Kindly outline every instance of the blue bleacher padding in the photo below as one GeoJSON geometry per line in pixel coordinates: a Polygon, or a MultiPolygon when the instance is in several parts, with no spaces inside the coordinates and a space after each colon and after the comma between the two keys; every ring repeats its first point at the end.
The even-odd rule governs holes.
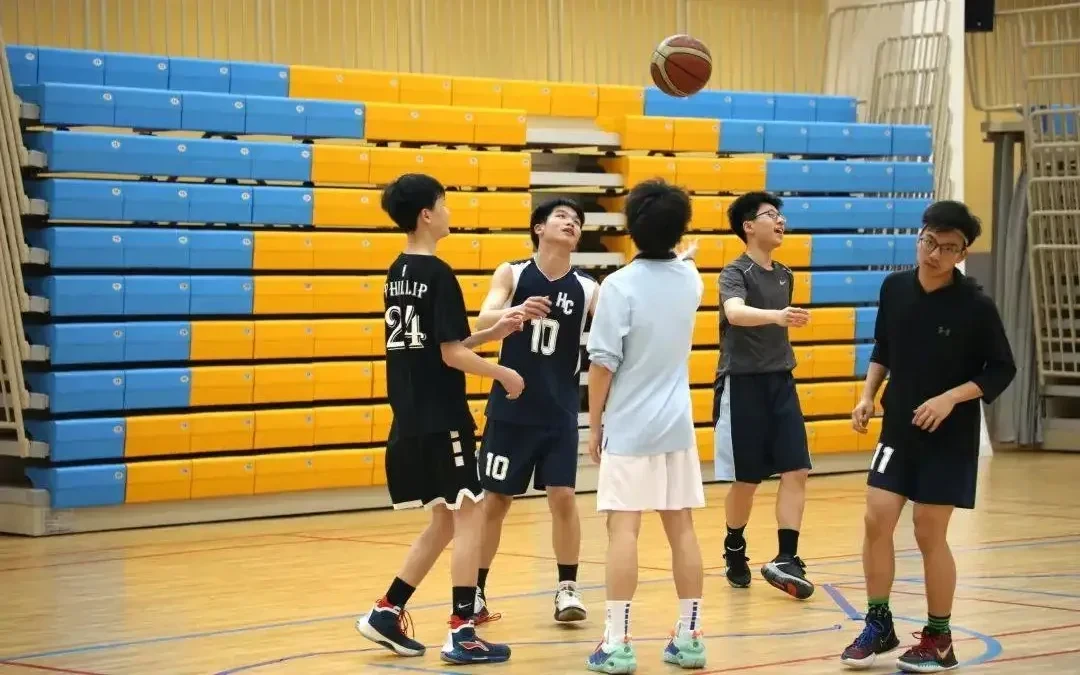
{"type": "Polygon", "coordinates": [[[38,74],[38,48],[33,46],[17,45],[8,45],[6,50],[12,82],[17,87],[30,87],[39,83],[38,74]]]}
{"type": "Polygon", "coordinates": [[[190,254],[189,239],[186,231],[173,228],[115,228],[118,235],[122,237],[124,254],[123,267],[127,269],[186,269],[190,267],[190,254]]]}
{"type": "Polygon", "coordinates": [[[53,316],[116,316],[124,314],[124,297],[125,277],[118,275],[61,275],[26,279],[27,287],[31,295],[47,298],[50,304],[49,314],[53,316]]]}
{"type": "Polygon", "coordinates": [[[763,151],[768,153],[783,154],[803,154],[807,153],[810,123],[787,121],[764,122],[764,134],[763,151]]]}
{"type": "Polygon", "coordinates": [[[168,88],[175,91],[205,92],[218,93],[230,93],[231,69],[229,62],[204,59],[171,57],[170,62],[170,72],[168,88]]]}
{"type": "Polygon", "coordinates": [[[727,92],[731,99],[731,115],[733,119],[754,120],[775,120],[775,106],[776,100],[773,94],[753,92],[727,92]]]}
{"type": "MultiPolygon", "coordinates": [[[[157,222],[184,222],[189,220],[191,199],[190,192],[192,185],[166,182],[140,182],[130,181],[121,185],[124,195],[122,220],[157,222]]],[[[99,218],[89,218],[94,221],[99,218]]]]}
{"type": "Polygon", "coordinates": [[[126,334],[126,326],[121,322],[110,322],[106,323],[79,323],[26,326],[26,331],[31,344],[48,346],[49,350],[49,362],[53,365],[66,365],[100,363],[119,363],[124,361],[126,334]]]}
{"type": "Polygon", "coordinates": [[[855,340],[871,340],[874,338],[875,326],[878,309],[877,307],[857,307],[856,312],[855,340]]]}
{"type": "Polygon", "coordinates": [[[858,266],[890,266],[894,263],[895,249],[895,237],[891,235],[880,235],[864,234],[853,237],[853,245],[854,259],[858,266]]]}
{"type": "Polygon", "coordinates": [[[183,92],[181,130],[236,134],[244,134],[246,127],[246,100],[244,96],[226,93],[183,92]]]}
{"type": "Polygon", "coordinates": [[[104,85],[105,54],[100,52],[42,47],[38,47],[38,83],[59,82],[73,84],[104,85]]]}
{"type": "Polygon", "coordinates": [[[865,377],[868,369],[873,348],[873,344],[860,344],[855,346],[856,357],[855,362],[855,371],[854,376],[859,377],[865,377]]]}
{"type": "Polygon", "coordinates": [[[253,143],[248,146],[252,163],[250,178],[258,180],[293,181],[310,181],[312,169],[312,146],[298,143],[253,143]]]}
{"type": "Polygon", "coordinates": [[[1059,137],[1063,135],[1072,136],[1077,135],[1077,129],[1080,124],[1080,108],[1075,104],[1057,104],[1029,106],[1034,129],[1040,134],[1045,134],[1059,137]]]}
{"type": "Polygon", "coordinates": [[[893,156],[906,156],[929,157],[932,153],[932,136],[931,127],[926,125],[893,125],[893,156]]]}
{"type": "Polygon", "coordinates": [[[652,116],[717,119],[729,119],[733,118],[731,99],[720,92],[711,90],[704,90],[685,98],[672,97],[653,87],[647,87],[644,94],[644,115],[652,116]]]}
{"type": "Polygon", "coordinates": [[[213,230],[206,231],[192,230],[187,233],[189,239],[191,269],[224,270],[251,270],[253,265],[253,235],[250,231],[228,230],[219,231],[213,230]]]}
{"type": "Polygon", "coordinates": [[[82,172],[115,173],[124,166],[123,155],[126,149],[116,135],[71,133],[67,132],[46,131],[42,133],[28,133],[23,136],[26,148],[44,152],[47,157],[49,172],[82,172]]]}
{"type": "Polygon", "coordinates": [[[745,120],[722,120],[720,124],[720,135],[719,152],[737,152],[760,153],[764,151],[765,133],[765,123],[745,120]]]}
{"type": "Polygon", "coordinates": [[[907,199],[898,199],[894,200],[894,219],[891,226],[902,229],[919,229],[922,225],[922,217],[924,212],[930,205],[932,201],[928,199],[909,198],[907,199]]]}
{"type": "Polygon", "coordinates": [[[48,203],[49,218],[56,220],[76,220],[109,221],[123,220],[124,196],[121,182],[80,179],[68,179],[62,180],[49,179],[40,181],[27,181],[25,190],[31,198],[42,199],[48,203]]]}
{"type": "Polygon", "coordinates": [[[365,131],[365,109],[362,103],[334,101],[316,101],[312,100],[305,103],[307,111],[305,134],[312,137],[329,137],[363,139],[365,131]]]}
{"type": "Polygon", "coordinates": [[[204,315],[249,315],[253,314],[254,288],[254,279],[249,276],[200,276],[191,277],[191,295],[190,312],[191,316],[204,315]]]}
{"type": "Polygon", "coordinates": [[[181,129],[183,118],[183,94],[179,92],[116,87],[108,90],[108,95],[112,96],[115,102],[115,126],[149,130],[172,130],[181,129]]]}
{"type": "Polygon", "coordinates": [[[893,164],[894,180],[894,191],[900,193],[931,193],[934,189],[933,164],[922,162],[897,162],[893,164]]]}
{"type": "Polygon", "coordinates": [[[183,170],[182,176],[228,179],[252,179],[252,163],[250,145],[229,140],[213,139],[190,139],[180,145],[186,160],[183,170]]]}
{"type": "Polygon", "coordinates": [[[123,370],[96,370],[94,371],[80,371],[37,373],[26,373],[26,380],[29,390],[34,393],[46,394],[49,398],[48,409],[54,413],[122,410],[124,402],[125,374],[123,370]]]}
{"type": "Polygon", "coordinates": [[[853,123],[857,121],[857,98],[849,96],[819,95],[815,97],[816,121],[821,122],[853,123]]]}
{"type": "Polygon", "coordinates": [[[264,63],[232,62],[231,71],[230,92],[234,94],[287,97],[289,93],[289,67],[284,65],[264,63]]]}
{"type": "Polygon", "coordinates": [[[48,490],[51,508],[71,508],[120,505],[124,503],[126,495],[126,466],[120,463],[85,466],[46,467],[27,467],[26,474],[35,488],[48,490]]]}
{"type": "Polygon", "coordinates": [[[168,275],[153,276],[145,275],[126,275],[125,280],[124,305],[124,315],[138,315],[182,316],[190,313],[190,292],[191,280],[190,276],[168,275]]]}
{"type": "Polygon", "coordinates": [[[44,83],[38,86],[38,93],[34,98],[40,107],[39,119],[42,124],[62,126],[67,125],[115,126],[115,106],[113,93],[102,86],[56,83],[44,83]]]}
{"type": "Polygon", "coordinates": [[[49,444],[49,458],[54,462],[64,462],[111,459],[119,459],[123,457],[126,431],[126,420],[122,418],[97,418],[93,419],[82,419],[35,421],[25,422],[28,434],[32,440],[49,444]]]}
{"type": "Polygon", "coordinates": [[[787,227],[793,231],[824,230],[884,229],[893,227],[894,202],[901,201],[884,198],[866,197],[859,198],[845,197],[791,197],[784,200],[784,214],[787,221],[787,227]]]}
{"type": "Polygon", "coordinates": [[[918,260],[916,258],[917,254],[916,249],[917,235],[894,235],[895,244],[893,265],[900,266],[914,266],[918,260]]]}
{"type": "Polygon", "coordinates": [[[187,361],[190,355],[191,327],[190,323],[185,321],[154,321],[146,322],[137,321],[125,323],[126,337],[124,347],[123,361],[127,363],[166,362],[174,362],[187,361]]]}
{"type": "Polygon", "coordinates": [[[855,253],[854,240],[868,235],[854,234],[856,235],[814,235],[811,239],[811,267],[817,268],[824,267],[850,267],[862,265],[862,261],[856,258],[855,253]]]}
{"type": "Polygon", "coordinates": [[[152,409],[185,408],[190,405],[191,395],[191,371],[187,368],[163,368],[161,369],[135,369],[126,371],[126,384],[124,396],[124,410],[152,409]]]}
{"type": "Polygon", "coordinates": [[[276,135],[298,137],[306,136],[307,130],[307,108],[306,101],[294,99],[259,96],[246,96],[246,133],[253,134],[276,135]]]}
{"type": "Polygon", "coordinates": [[[26,233],[27,242],[33,247],[47,250],[49,254],[49,265],[55,269],[116,269],[124,266],[124,249],[125,243],[118,228],[86,227],[50,227],[40,230],[31,230],[26,233]]]}
{"type": "Polygon", "coordinates": [[[104,85],[109,86],[150,89],[169,89],[170,61],[168,57],[155,55],[107,53],[105,57],[105,64],[104,85]]]}
{"type": "Polygon", "coordinates": [[[188,186],[190,197],[190,206],[189,217],[192,222],[235,224],[250,224],[252,220],[253,193],[251,188],[246,186],[193,184],[188,186]]]}
{"type": "Polygon", "coordinates": [[[887,273],[882,271],[811,271],[811,304],[834,304],[877,303],[880,286],[887,273]]]}
{"type": "Polygon", "coordinates": [[[810,160],[806,161],[786,160],[767,160],[766,177],[766,189],[775,192],[843,193],[856,192],[891,192],[893,188],[893,162],[810,160]]]}
{"type": "Polygon", "coordinates": [[[844,186],[844,191],[849,191],[857,193],[891,192],[894,188],[894,164],[890,162],[856,161],[844,163],[843,176],[839,184],[844,186]]]}
{"type": "Polygon", "coordinates": [[[251,223],[278,225],[311,225],[313,221],[314,193],[312,189],[287,187],[268,187],[260,186],[254,188],[254,207],[251,219],[251,223]]]}
{"type": "Polygon", "coordinates": [[[845,124],[825,122],[818,122],[808,126],[807,154],[816,155],[859,156],[887,156],[892,154],[892,129],[891,125],[875,124],[845,124]]]}
{"type": "Polygon", "coordinates": [[[775,99],[774,119],[780,121],[814,121],[816,117],[816,99],[813,95],[789,93],[779,93],[773,95],[775,99]]]}

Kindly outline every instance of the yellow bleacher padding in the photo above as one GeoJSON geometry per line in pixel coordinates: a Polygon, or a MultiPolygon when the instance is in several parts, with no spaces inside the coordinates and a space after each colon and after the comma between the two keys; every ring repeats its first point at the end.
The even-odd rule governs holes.
{"type": "Polygon", "coordinates": [[[534,253],[531,239],[525,232],[511,234],[489,234],[480,236],[480,252],[479,269],[493,270],[502,263],[530,258],[534,253]]]}
{"type": "Polygon", "coordinates": [[[853,430],[850,419],[842,420],[822,420],[809,422],[806,426],[808,439],[808,443],[811,454],[817,454],[855,452],[859,451],[859,434],[853,430]]]}
{"type": "Polygon", "coordinates": [[[471,313],[478,312],[487,293],[489,286],[489,276],[467,275],[458,275],[458,279],[461,286],[465,301],[467,311],[471,313]]]}
{"type": "Polygon", "coordinates": [[[799,383],[796,388],[803,414],[808,417],[815,416],[849,416],[854,407],[857,396],[856,390],[860,385],[856,382],[829,382],[827,383],[799,383]]]}
{"type": "Polygon", "coordinates": [[[867,424],[868,430],[866,434],[856,434],[857,438],[857,449],[860,451],[870,451],[876,448],[881,433],[882,421],[881,417],[872,417],[867,424]]]}
{"type": "Polygon", "coordinates": [[[372,486],[379,486],[386,485],[385,448],[373,448],[369,450],[373,456],[374,465],[372,479],[372,486]]]}
{"type": "Polygon", "coordinates": [[[703,292],[700,308],[714,308],[719,307],[719,272],[702,272],[701,276],[703,283],[703,292]]]}
{"type": "Polygon", "coordinates": [[[466,391],[467,395],[479,395],[484,393],[483,384],[483,377],[470,373],[466,373],[466,391]]]}
{"type": "Polygon", "coordinates": [[[802,346],[800,345],[793,348],[796,366],[792,373],[796,379],[812,379],[814,376],[814,346],[802,346]]]}
{"type": "Polygon", "coordinates": [[[314,270],[332,270],[387,269],[401,252],[406,240],[405,234],[401,232],[369,233],[351,233],[323,232],[313,237],[314,245],[314,270]]]}
{"type": "Polygon", "coordinates": [[[508,107],[502,109],[484,108],[474,108],[471,112],[475,126],[474,134],[475,138],[474,142],[478,145],[519,147],[525,145],[527,140],[527,114],[524,109],[508,107]]]}
{"type": "Polygon", "coordinates": [[[372,441],[373,408],[369,406],[355,406],[346,406],[319,407],[314,409],[315,423],[315,446],[346,444],[351,443],[368,443],[372,441]]]}
{"type": "Polygon", "coordinates": [[[719,146],[720,122],[714,119],[674,118],[674,134],[672,150],[676,152],[701,152],[716,153],[719,146]]]}
{"type": "Polygon", "coordinates": [[[699,247],[695,260],[700,270],[719,270],[738,254],[733,253],[729,254],[727,250],[729,242],[729,237],[722,235],[702,235],[697,238],[699,247]]]}
{"type": "Polygon", "coordinates": [[[531,174],[532,170],[531,153],[525,152],[481,152],[476,155],[479,162],[479,168],[478,185],[484,187],[507,188],[528,188],[531,184],[531,174]]]}
{"type": "Polygon", "coordinates": [[[690,226],[691,230],[710,231],[722,230],[731,231],[727,215],[727,210],[733,201],[734,197],[714,196],[706,196],[692,195],[691,200],[692,213],[690,226]]]}
{"type": "Polygon", "coordinates": [[[196,367],[191,369],[191,384],[190,403],[192,407],[204,407],[208,406],[249,404],[253,402],[255,375],[254,366],[211,366],[209,367],[196,367]]]}
{"type": "Polygon", "coordinates": [[[315,452],[298,452],[261,455],[255,457],[255,471],[254,494],[262,494],[311,490],[316,489],[314,458],[315,452]]]}
{"type": "Polygon", "coordinates": [[[480,269],[481,261],[481,239],[484,235],[469,233],[454,233],[439,242],[438,255],[455,270],[480,269]]]}
{"type": "Polygon", "coordinates": [[[728,190],[722,183],[722,159],[714,157],[675,157],[676,172],[675,183],[687,191],[696,192],[721,192],[728,190]]]}
{"type": "Polygon", "coordinates": [[[133,462],[127,464],[126,503],[140,503],[185,500],[191,499],[192,471],[192,460],[176,460],[133,462]]]}
{"type": "Polygon", "coordinates": [[[388,184],[405,173],[424,173],[432,176],[447,186],[457,186],[474,187],[479,185],[479,160],[476,152],[436,149],[386,148],[370,148],[370,174],[371,182],[380,185],[388,184]]]}
{"type": "Polygon", "coordinates": [[[313,364],[304,363],[300,364],[261,364],[254,367],[254,383],[253,402],[258,404],[288,402],[304,402],[311,403],[314,399],[314,390],[315,386],[313,364]]]}
{"type": "Polygon", "coordinates": [[[255,430],[255,413],[250,411],[240,412],[219,412],[195,413],[191,415],[191,449],[192,453],[253,450],[255,430]]]}
{"type": "Polygon", "coordinates": [[[386,361],[379,360],[372,363],[372,399],[384,399],[388,397],[386,374],[386,361]]]}
{"type": "Polygon", "coordinates": [[[256,276],[254,284],[253,314],[311,314],[314,310],[314,285],[312,276],[256,276]]]}
{"type": "Polygon", "coordinates": [[[503,82],[503,108],[522,109],[527,115],[547,116],[551,115],[551,106],[552,100],[551,83],[539,81],[507,80],[503,82]]]}
{"type": "Polygon", "coordinates": [[[575,83],[553,82],[550,86],[551,95],[550,104],[550,115],[560,117],[573,117],[596,118],[598,114],[598,89],[597,85],[575,83]]]}
{"type": "Polygon", "coordinates": [[[311,364],[314,378],[313,398],[317,401],[330,400],[358,400],[372,398],[373,364],[368,361],[331,361],[311,364]]]}
{"type": "Polygon", "coordinates": [[[792,303],[795,306],[804,306],[810,303],[811,299],[811,282],[812,278],[810,272],[794,272],[794,289],[792,303]]]}
{"type": "Polygon", "coordinates": [[[608,213],[623,213],[625,208],[626,196],[597,196],[597,204],[608,213]]]}
{"type": "MultiPolygon", "coordinates": [[[[313,356],[317,358],[364,356],[374,355],[385,351],[381,348],[383,336],[383,319],[330,319],[313,322],[314,334],[313,356]],[[376,344],[381,346],[376,350],[376,344]]],[[[319,385],[319,376],[317,371],[317,392],[319,385]]]]}
{"type": "MultiPolygon", "coordinates": [[[[879,415],[883,414],[882,400],[888,381],[886,380],[879,388],[874,400],[875,406],[875,414],[879,415]]],[[[858,390],[858,395],[861,396],[862,388],[864,383],[860,383],[858,390]]]]}
{"type": "Polygon", "coordinates": [[[694,350],[690,352],[689,363],[689,376],[691,385],[714,385],[716,370],[718,364],[719,354],[719,350],[694,350]]]}
{"type": "Polygon", "coordinates": [[[720,191],[740,192],[759,191],[764,190],[766,183],[766,160],[763,156],[751,157],[738,157],[722,159],[720,191]]]}
{"type": "Polygon", "coordinates": [[[452,78],[442,75],[437,75],[413,73],[402,73],[398,75],[400,102],[404,104],[418,104],[452,106],[452,78]]]}
{"type": "MultiPolygon", "coordinates": [[[[695,427],[695,439],[698,452],[699,460],[703,462],[710,462],[714,460],[714,428],[711,424],[710,426],[695,427]]],[[[708,480],[712,477],[706,476],[704,480],[708,480]]]]}
{"type": "Polygon", "coordinates": [[[254,321],[193,321],[192,325],[190,361],[239,360],[252,358],[254,345],[254,321]]]}
{"type": "Polygon", "coordinates": [[[713,404],[713,390],[711,386],[706,388],[695,388],[691,389],[691,395],[692,413],[695,424],[710,423],[712,418],[713,404]]]}
{"type": "Polygon", "coordinates": [[[253,270],[282,270],[311,271],[313,266],[314,254],[312,234],[303,232],[258,230],[254,234],[253,270]]]}
{"type": "Polygon", "coordinates": [[[445,196],[445,203],[450,213],[450,225],[452,230],[470,230],[479,226],[480,217],[481,199],[486,194],[477,192],[447,192],[445,196]]]}
{"type": "Polygon", "coordinates": [[[620,156],[613,158],[606,158],[599,160],[599,164],[606,172],[611,173],[621,174],[625,185],[628,189],[645,180],[659,178],[671,183],[676,183],[676,158],[644,156],[620,156]]]}
{"type": "Polygon", "coordinates": [[[124,453],[124,457],[143,457],[161,455],[186,454],[191,452],[191,416],[185,414],[167,415],[133,416],[126,419],[126,427],[124,453]]]}
{"type": "Polygon", "coordinates": [[[397,73],[311,66],[290,66],[289,97],[294,98],[325,99],[371,103],[376,102],[396,103],[400,100],[399,85],[399,77],[397,73]]]}
{"type": "Polygon", "coordinates": [[[619,233],[621,234],[605,235],[601,236],[601,243],[608,253],[618,253],[623,255],[628,262],[637,252],[636,247],[627,233],[619,233]]]}
{"type": "Polygon", "coordinates": [[[370,177],[370,148],[362,145],[316,144],[311,146],[312,158],[312,181],[316,184],[366,185],[374,182],[370,177]]]}
{"type": "Polygon", "coordinates": [[[789,337],[792,342],[821,342],[843,340],[852,341],[855,336],[855,308],[815,308],[810,310],[810,322],[803,327],[789,327],[789,337]]]}
{"type": "Polygon", "coordinates": [[[313,311],[320,314],[347,314],[382,313],[384,306],[382,295],[385,276],[320,276],[314,278],[314,302],[313,311]]]}
{"type": "Polygon", "coordinates": [[[377,455],[372,449],[348,449],[346,450],[328,450],[315,453],[316,489],[371,487],[377,455]]]}
{"type": "Polygon", "coordinates": [[[616,119],[615,131],[620,134],[620,140],[621,148],[625,150],[646,150],[669,151],[673,149],[674,129],[674,122],[673,118],[638,115],[627,115],[616,119]]]}
{"type": "Polygon", "coordinates": [[[255,322],[255,335],[254,358],[258,360],[289,358],[314,358],[314,340],[315,330],[311,321],[303,320],[264,320],[255,322]]]}
{"type": "Polygon", "coordinates": [[[622,85],[598,85],[598,117],[620,117],[626,115],[644,115],[644,91],[642,87],[622,85]]]}
{"type": "Polygon", "coordinates": [[[314,188],[313,226],[319,227],[394,228],[395,226],[381,206],[381,191],[343,188],[314,188]]]}
{"type": "Polygon", "coordinates": [[[255,412],[255,425],[254,448],[259,449],[294,447],[311,447],[314,442],[314,411],[311,407],[310,408],[286,409],[260,410],[255,412]]]}
{"type": "Polygon", "coordinates": [[[192,460],[191,499],[197,499],[232,496],[245,496],[254,494],[255,466],[255,456],[243,456],[241,457],[220,457],[196,458],[192,460]]]}
{"type": "Polygon", "coordinates": [[[451,104],[455,106],[478,108],[502,108],[502,81],[490,78],[466,77],[451,77],[451,104]]]}
{"type": "Polygon", "coordinates": [[[800,376],[797,372],[796,377],[801,377],[818,379],[827,378],[852,377],[855,369],[855,349],[853,344],[846,345],[817,345],[810,347],[795,347],[797,361],[803,361],[799,357],[799,350],[809,353],[806,360],[810,365],[810,372],[800,376]]]}
{"type": "Polygon", "coordinates": [[[393,416],[392,410],[388,404],[380,404],[372,407],[373,420],[372,421],[372,442],[378,443],[385,442],[388,438],[393,416]]]}
{"type": "Polygon", "coordinates": [[[378,103],[371,103],[366,106],[365,136],[367,140],[445,143],[451,144],[473,143],[475,139],[475,125],[473,112],[468,109],[448,106],[414,105],[378,103]]]}
{"type": "Polygon", "coordinates": [[[717,345],[719,341],[719,311],[699,311],[696,316],[693,334],[693,346],[708,346],[717,345]]]}
{"type": "Polygon", "coordinates": [[[476,425],[477,434],[478,438],[481,434],[486,422],[486,418],[485,414],[486,408],[486,400],[470,400],[468,405],[472,416],[476,425]]]}
{"type": "Polygon", "coordinates": [[[782,244],[773,252],[773,258],[790,268],[800,268],[811,267],[811,235],[785,234],[782,244]]]}
{"type": "Polygon", "coordinates": [[[533,202],[531,193],[490,192],[478,194],[479,200],[478,227],[493,229],[528,229],[533,202]]]}

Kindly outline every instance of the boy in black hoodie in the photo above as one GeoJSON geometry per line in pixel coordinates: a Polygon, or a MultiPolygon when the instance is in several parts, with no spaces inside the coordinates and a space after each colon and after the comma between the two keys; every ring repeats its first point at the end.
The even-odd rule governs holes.
{"type": "Polygon", "coordinates": [[[875,330],[875,343],[861,399],[851,414],[855,431],[866,433],[878,390],[888,374],[889,380],[882,398],[882,429],[869,471],[863,559],[869,607],[864,630],[843,653],[841,661],[852,668],[870,668],[878,656],[899,647],[888,602],[894,571],[893,532],[906,501],[912,500],[915,534],[923,559],[929,619],[916,644],[897,659],[896,667],[905,672],[936,672],[957,667],[949,624],[956,579],[955,563],[945,535],[954,508],[974,508],[980,441],[980,400],[990,403],[1011,383],[1017,369],[995,304],[976,283],[956,268],[982,230],[979,222],[961,202],[943,201],[932,204],[923,215],[915,269],[890,274],[882,284],[875,330]]]}

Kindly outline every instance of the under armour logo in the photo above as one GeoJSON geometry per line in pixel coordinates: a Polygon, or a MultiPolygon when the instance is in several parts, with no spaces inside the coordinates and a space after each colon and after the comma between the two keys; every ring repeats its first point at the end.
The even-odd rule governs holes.
{"type": "Polygon", "coordinates": [[[951,329],[943,326],[938,326],[937,331],[938,335],[943,335],[947,337],[950,336],[951,329]]]}
{"type": "Polygon", "coordinates": [[[565,315],[570,315],[573,313],[574,301],[570,300],[567,294],[561,291],[556,298],[555,305],[561,308],[565,315]]]}

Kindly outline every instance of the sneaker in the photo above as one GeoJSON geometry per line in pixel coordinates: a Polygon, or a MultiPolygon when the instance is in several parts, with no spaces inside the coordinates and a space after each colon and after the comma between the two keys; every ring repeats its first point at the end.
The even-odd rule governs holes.
{"type": "Polygon", "coordinates": [[[873,666],[877,656],[887,653],[897,648],[900,644],[891,620],[868,614],[864,628],[857,638],[843,652],[841,656],[841,663],[853,669],[865,669],[873,666]]]}
{"type": "Polygon", "coordinates": [[[685,632],[681,630],[681,626],[677,625],[671,635],[671,639],[667,644],[663,652],[663,658],[664,662],[678,666],[684,669],[694,669],[703,668],[706,663],[705,645],[703,641],[701,631],[685,632]]]}
{"type": "Polygon", "coordinates": [[[725,548],[724,558],[726,563],[726,576],[730,585],[735,588],[748,588],[751,582],[752,575],[748,565],[749,559],[745,554],[746,549],[745,544],[737,549],[733,549],[725,548]]]}
{"type": "Polygon", "coordinates": [[[636,657],[631,640],[627,637],[622,643],[611,645],[601,642],[587,660],[586,664],[589,671],[611,674],[630,674],[635,672],[637,667],[636,657]]]}
{"type": "Polygon", "coordinates": [[[576,582],[565,581],[560,583],[554,598],[554,621],[566,623],[584,621],[587,616],[587,611],[583,603],[581,595],[577,588],[576,582]]]}
{"type": "Polygon", "coordinates": [[[450,618],[450,629],[447,639],[442,648],[440,656],[443,661],[457,665],[464,665],[482,663],[499,663],[507,661],[510,657],[511,651],[509,645],[490,643],[478,637],[475,631],[475,625],[472,620],[463,620],[455,615],[450,618]]]}
{"type": "Polygon", "coordinates": [[[917,632],[912,635],[919,640],[919,644],[909,649],[896,660],[896,667],[901,671],[911,673],[934,673],[957,668],[958,664],[952,645],[951,632],[937,633],[931,633],[928,627],[921,632],[917,632]]]}
{"type": "Polygon", "coordinates": [[[773,586],[800,600],[809,598],[813,594],[815,587],[805,576],[805,563],[797,556],[778,556],[774,560],[767,563],[761,568],[761,575],[773,586]]]}
{"type": "Polygon", "coordinates": [[[423,656],[426,647],[406,634],[412,632],[411,620],[408,613],[401,608],[389,604],[384,598],[379,600],[369,613],[357,619],[355,628],[363,637],[392,651],[400,656],[411,657],[423,656]]]}
{"type": "Polygon", "coordinates": [[[476,627],[486,623],[496,621],[501,618],[501,614],[490,612],[486,604],[486,597],[478,588],[474,603],[474,611],[473,622],[476,627]]]}

